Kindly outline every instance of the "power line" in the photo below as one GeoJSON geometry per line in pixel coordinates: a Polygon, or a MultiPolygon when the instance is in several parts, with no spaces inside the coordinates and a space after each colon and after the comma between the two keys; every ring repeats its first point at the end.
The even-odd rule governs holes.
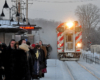
{"type": "MultiPolygon", "coordinates": [[[[50,12],[48,13],[52,12],[50,13],[57,12],[62,12],[60,11],[54,11],[44,10],[40,10],[32,9],[33,11],[42,12],[50,12]]],[[[68,12],[73,12],[71,11],[65,11],[68,12]]]]}
{"type": "Polygon", "coordinates": [[[51,3],[71,3],[84,2],[94,1],[96,0],[82,0],[72,1],[74,0],[66,1],[48,1],[36,0],[32,0],[36,2],[40,2],[51,3]]]}

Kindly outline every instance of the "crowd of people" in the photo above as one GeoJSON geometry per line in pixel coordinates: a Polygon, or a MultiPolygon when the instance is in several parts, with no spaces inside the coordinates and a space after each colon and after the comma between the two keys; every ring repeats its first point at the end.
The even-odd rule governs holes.
{"type": "Polygon", "coordinates": [[[30,44],[30,42],[25,40],[26,39],[21,39],[21,40],[17,42],[13,39],[12,39],[9,44],[9,45],[8,47],[5,43],[1,43],[0,46],[0,80],[30,80],[39,79],[45,76],[45,73],[47,73],[47,60],[46,62],[47,58],[48,54],[47,55],[48,47],[44,46],[42,42],[43,41],[39,41],[39,43],[34,44],[30,44]]]}

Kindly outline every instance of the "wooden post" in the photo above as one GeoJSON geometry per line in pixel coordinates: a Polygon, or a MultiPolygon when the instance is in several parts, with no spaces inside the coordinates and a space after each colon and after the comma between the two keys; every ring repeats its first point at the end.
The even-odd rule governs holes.
{"type": "Polygon", "coordinates": [[[26,22],[28,25],[28,0],[26,0],[26,22]]]}

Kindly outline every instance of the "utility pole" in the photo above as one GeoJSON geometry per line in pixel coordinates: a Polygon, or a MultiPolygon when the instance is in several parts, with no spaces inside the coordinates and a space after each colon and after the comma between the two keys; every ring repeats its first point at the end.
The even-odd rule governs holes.
{"type": "Polygon", "coordinates": [[[28,4],[34,4],[32,3],[28,3],[28,0],[26,0],[26,22],[28,25],[28,4]]]}
{"type": "MultiPolygon", "coordinates": [[[[26,10],[26,25],[28,22],[28,4],[33,4],[33,1],[32,3],[28,3],[31,1],[27,0],[26,1],[22,0],[15,0],[17,1],[12,0],[12,2],[15,2],[17,7],[18,7],[18,12],[22,13],[22,9],[24,9],[26,10]],[[23,4],[27,7],[25,7],[21,4],[23,4]],[[22,8],[22,7],[23,7],[24,8],[22,8]]],[[[15,19],[18,20],[18,19],[19,18],[15,19]]],[[[32,1],[34,0],[30,0],[32,1]]],[[[22,16],[21,17],[22,19],[22,16]]]]}
{"type": "MultiPolygon", "coordinates": [[[[16,0],[16,5],[18,8],[18,13],[19,13],[23,12],[21,10],[21,5],[20,0],[16,0]]],[[[16,21],[18,21],[18,17],[17,16],[16,21]]],[[[21,18],[23,17],[21,16],[20,16],[21,18]]]]}
{"type": "Polygon", "coordinates": [[[28,0],[26,0],[26,22],[28,25],[28,0]]]}
{"type": "Polygon", "coordinates": [[[18,13],[19,13],[23,12],[21,10],[21,5],[20,0],[18,0],[18,4],[17,2],[18,6],[18,13]]]}
{"type": "MultiPolygon", "coordinates": [[[[18,4],[17,2],[18,6],[18,13],[21,13],[22,13],[22,9],[21,6],[22,8],[21,1],[22,0],[18,0],[18,4]]],[[[20,20],[22,23],[22,15],[20,14],[20,20]]]]}
{"type": "MultiPolygon", "coordinates": [[[[16,0],[16,6],[18,6],[18,3],[17,5],[18,1],[19,0],[16,0]]],[[[18,17],[16,17],[16,21],[18,21],[18,17]]]]}

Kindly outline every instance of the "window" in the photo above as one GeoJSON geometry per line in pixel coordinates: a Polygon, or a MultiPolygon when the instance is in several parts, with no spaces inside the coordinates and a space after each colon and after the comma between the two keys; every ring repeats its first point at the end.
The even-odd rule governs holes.
{"type": "Polygon", "coordinates": [[[67,34],[66,37],[67,37],[66,40],[67,38],[66,42],[72,42],[72,38],[73,34],[67,34]]]}
{"type": "Polygon", "coordinates": [[[71,41],[71,37],[73,36],[69,35],[68,36],[68,42],[70,42],[71,41]]]}

